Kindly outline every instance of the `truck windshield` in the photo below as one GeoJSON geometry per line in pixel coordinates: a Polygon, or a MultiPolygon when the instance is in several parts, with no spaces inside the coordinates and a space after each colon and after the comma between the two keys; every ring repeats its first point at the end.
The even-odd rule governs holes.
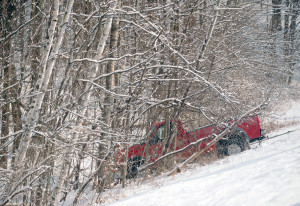
{"type": "Polygon", "coordinates": [[[150,131],[145,137],[140,140],[140,144],[145,144],[148,139],[149,141],[149,137],[152,136],[150,142],[151,145],[155,144],[161,140],[163,140],[165,135],[164,133],[165,129],[164,131],[164,125],[161,125],[157,130],[157,125],[154,125],[150,131]],[[153,135],[154,130],[155,132],[153,135]]]}
{"type": "MultiPolygon", "coordinates": [[[[159,142],[163,141],[163,140],[165,137],[165,129],[164,125],[166,124],[163,124],[157,128],[157,125],[154,125],[149,133],[142,139],[141,138],[140,144],[145,144],[151,137],[150,141],[150,145],[154,145],[158,143],[159,142]]],[[[170,129],[172,130],[173,125],[171,121],[170,124],[170,129]]]]}

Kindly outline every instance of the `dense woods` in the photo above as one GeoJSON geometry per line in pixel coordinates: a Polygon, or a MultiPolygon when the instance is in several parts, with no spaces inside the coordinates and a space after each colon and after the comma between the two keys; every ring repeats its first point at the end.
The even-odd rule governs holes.
{"type": "MultiPolygon", "coordinates": [[[[125,154],[128,146],[138,142],[148,134],[154,122],[180,119],[190,129],[208,124],[221,122],[229,118],[238,116],[267,100],[274,101],[299,78],[300,53],[299,30],[299,0],[263,0],[257,1],[235,0],[62,0],[2,0],[0,7],[0,95],[1,136],[0,141],[0,205],[55,205],[65,200],[72,191],[74,195],[74,206],[84,192],[93,190],[100,194],[121,181],[114,178],[117,170],[122,171],[122,185],[126,186],[126,173],[126,154],[121,165],[116,159],[117,152],[122,150],[125,154]]],[[[177,160],[172,157],[150,170],[152,175],[172,169],[177,160]]],[[[175,148],[170,148],[175,135],[167,128],[164,154],[175,148]]]]}

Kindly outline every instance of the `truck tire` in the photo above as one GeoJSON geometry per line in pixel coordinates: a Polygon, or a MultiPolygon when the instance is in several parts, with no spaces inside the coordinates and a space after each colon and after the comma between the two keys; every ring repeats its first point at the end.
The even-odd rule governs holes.
{"type": "Polygon", "coordinates": [[[227,151],[228,155],[232,155],[240,153],[248,149],[250,149],[250,146],[248,137],[241,131],[237,131],[232,135],[230,136],[228,140],[228,144],[227,151]]]}
{"type": "Polygon", "coordinates": [[[243,141],[240,137],[234,136],[234,137],[229,139],[227,149],[227,153],[229,156],[240,153],[243,151],[244,151],[244,149],[243,145],[244,145],[243,141]]]}
{"type": "Polygon", "coordinates": [[[129,159],[127,163],[127,179],[135,178],[138,173],[138,167],[142,165],[143,163],[144,165],[144,160],[140,157],[134,157],[130,159],[129,159]]]}
{"type": "Polygon", "coordinates": [[[218,155],[219,157],[228,156],[240,153],[248,149],[250,149],[249,141],[247,137],[242,132],[238,131],[237,130],[234,134],[230,134],[230,135],[227,140],[221,140],[217,143],[218,155]]]}

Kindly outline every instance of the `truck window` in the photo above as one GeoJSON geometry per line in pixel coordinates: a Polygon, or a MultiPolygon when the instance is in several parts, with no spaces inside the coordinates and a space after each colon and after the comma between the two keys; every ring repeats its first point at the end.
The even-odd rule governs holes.
{"type": "Polygon", "coordinates": [[[165,135],[165,130],[164,125],[161,125],[153,135],[151,139],[150,144],[153,145],[158,144],[156,143],[160,142],[164,139],[165,135]]]}

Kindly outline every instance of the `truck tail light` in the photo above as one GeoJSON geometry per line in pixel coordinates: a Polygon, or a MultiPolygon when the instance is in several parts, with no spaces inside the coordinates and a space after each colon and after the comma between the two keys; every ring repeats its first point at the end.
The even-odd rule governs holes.
{"type": "Polygon", "coordinates": [[[261,126],[261,122],[259,117],[257,117],[258,125],[261,126]]]}

